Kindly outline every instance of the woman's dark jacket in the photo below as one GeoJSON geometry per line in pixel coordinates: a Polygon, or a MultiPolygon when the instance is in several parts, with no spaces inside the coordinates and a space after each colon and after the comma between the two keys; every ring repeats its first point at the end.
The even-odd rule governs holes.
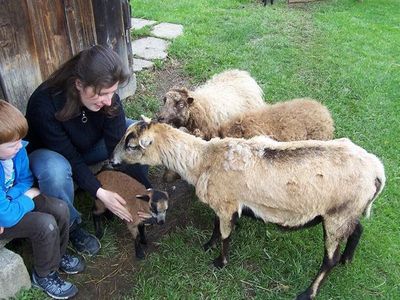
{"type": "Polygon", "coordinates": [[[26,117],[28,121],[29,129],[27,138],[29,142],[28,148],[28,152],[41,148],[46,148],[57,152],[64,156],[70,163],[72,168],[73,178],[80,187],[95,197],[98,189],[101,185],[82,158],[82,154],[86,153],[92,149],[95,144],[104,138],[109,156],[111,155],[115,147],[124,134],[126,129],[125,113],[118,95],[114,95],[113,101],[117,105],[117,109],[113,117],[108,116],[101,110],[98,112],[93,112],[84,107],[77,116],[67,121],[63,122],[56,119],[55,114],[62,109],[66,101],[66,97],[65,93],[52,93],[51,89],[47,88],[43,84],[34,91],[30,98],[27,106],[26,117]],[[86,124],[82,120],[83,112],[87,118],[86,124]]]}

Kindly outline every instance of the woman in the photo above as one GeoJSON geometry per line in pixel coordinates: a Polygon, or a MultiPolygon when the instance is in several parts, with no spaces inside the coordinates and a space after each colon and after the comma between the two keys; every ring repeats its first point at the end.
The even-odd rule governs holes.
{"type": "MultiPolygon", "coordinates": [[[[119,85],[124,83],[129,76],[117,54],[112,49],[97,45],[79,53],[64,64],[36,89],[29,100],[26,115],[29,126],[28,134],[31,169],[38,181],[39,189],[45,194],[64,200],[68,204],[70,211],[70,240],[77,252],[94,255],[100,250],[100,244],[96,237],[90,234],[80,226],[81,220],[80,214],[74,205],[74,180],[78,186],[103,202],[107,208],[120,218],[128,221],[132,219],[128,211],[123,205],[125,201],[116,193],[103,189],[88,166],[107,159],[111,154],[114,148],[125,132],[127,125],[133,121],[126,119],[120,99],[116,92],[119,85]]],[[[146,177],[147,167],[136,165],[128,168],[127,172],[148,187],[152,186],[146,177]]]]}

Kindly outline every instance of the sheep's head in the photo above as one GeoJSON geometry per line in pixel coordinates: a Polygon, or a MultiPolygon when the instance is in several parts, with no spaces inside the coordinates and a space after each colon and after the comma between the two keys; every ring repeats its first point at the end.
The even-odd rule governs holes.
{"type": "Polygon", "coordinates": [[[151,129],[154,122],[150,119],[143,116],[142,115],[142,119],[128,127],[123,137],[115,148],[111,161],[112,165],[117,165],[122,163],[126,163],[131,164],[138,163],[154,165],[160,163],[149,154],[148,148],[152,145],[154,138],[154,133],[151,129]]]}
{"type": "Polygon", "coordinates": [[[161,225],[165,223],[167,208],[168,210],[168,203],[169,197],[167,192],[153,189],[147,189],[146,193],[141,195],[136,195],[136,198],[146,201],[149,203],[150,212],[152,217],[144,221],[144,223],[149,224],[153,224],[157,223],[157,224],[161,225]]]}
{"type": "Polygon", "coordinates": [[[195,99],[191,96],[189,91],[185,88],[174,88],[167,92],[164,98],[164,104],[163,106],[157,115],[157,120],[160,122],[167,123],[176,127],[186,127],[190,116],[190,112],[189,109],[195,99]]]}

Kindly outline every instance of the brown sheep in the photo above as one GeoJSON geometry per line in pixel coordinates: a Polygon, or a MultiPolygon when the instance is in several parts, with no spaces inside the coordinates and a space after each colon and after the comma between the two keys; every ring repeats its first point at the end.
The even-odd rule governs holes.
{"type": "Polygon", "coordinates": [[[219,133],[220,138],[230,137],[245,138],[247,139],[259,135],[267,135],[273,139],[279,141],[312,140],[329,140],[333,138],[334,124],[329,110],[322,104],[314,100],[306,98],[302,98],[278,103],[249,111],[238,115],[230,120],[222,124],[219,133]]]}
{"type": "Polygon", "coordinates": [[[145,118],[134,125],[130,126],[124,136],[114,150],[112,161],[116,163],[139,163],[151,165],[163,165],[181,175],[183,179],[195,186],[198,198],[212,208],[217,216],[212,237],[205,245],[206,250],[213,246],[218,238],[222,239],[221,255],[214,260],[214,265],[219,268],[227,265],[229,244],[233,226],[246,208],[250,209],[255,215],[264,221],[292,228],[313,225],[322,222],[324,231],[325,253],[319,272],[311,284],[297,299],[313,299],[327,275],[338,262],[346,263],[351,261],[362,232],[362,227],[359,220],[362,214],[369,215],[373,203],[385,185],[385,176],[383,164],[377,157],[346,139],[323,141],[309,140],[305,141],[277,142],[265,136],[258,136],[247,140],[234,138],[203,140],[176,129],[166,124],[154,123],[145,118]],[[345,250],[340,254],[339,244],[347,240],[345,250]]]}
{"type": "MultiPolygon", "coordinates": [[[[147,244],[145,234],[145,224],[151,224],[156,223],[161,225],[165,223],[166,212],[168,208],[168,195],[166,192],[152,189],[146,189],[143,185],[133,178],[119,171],[106,170],[98,173],[97,178],[105,189],[116,192],[127,202],[125,206],[129,211],[133,220],[132,222],[125,222],[135,241],[135,251],[136,257],[140,259],[144,258],[144,252],[140,244],[147,244]],[[138,216],[139,211],[150,214],[152,217],[142,222],[138,216]]],[[[106,212],[106,208],[101,200],[95,198],[95,206],[93,212],[92,211],[96,235],[100,239],[103,235],[103,230],[101,216],[106,212]]]]}

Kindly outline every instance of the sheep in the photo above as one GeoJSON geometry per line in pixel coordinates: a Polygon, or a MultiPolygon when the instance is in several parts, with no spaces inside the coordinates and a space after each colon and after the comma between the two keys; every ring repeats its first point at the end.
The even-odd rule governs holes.
{"type": "Polygon", "coordinates": [[[203,138],[208,139],[217,136],[219,127],[221,123],[228,120],[233,116],[241,112],[265,106],[262,90],[248,72],[239,70],[228,70],[219,74],[215,75],[203,85],[197,88],[193,91],[190,91],[185,88],[174,88],[167,92],[164,98],[164,104],[157,116],[158,120],[172,125],[178,128],[185,127],[190,133],[199,135],[201,134],[203,138]]]}
{"type": "MultiPolygon", "coordinates": [[[[140,183],[133,178],[119,171],[107,170],[99,172],[96,176],[105,189],[116,192],[126,201],[126,207],[129,211],[133,219],[133,222],[125,222],[135,241],[135,254],[138,259],[143,259],[145,255],[141,244],[146,244],[145,229],[145,224],[151,224],[156,223],[160,225],[164,224],[168,205],[168,193],[166,192],[153,189],[147,189],[140,183]],[[137,214],[140,211],[151,214],[151,218],[141,222],[137,214]]],[[[95,205],[92,212],[96,237],[101,238],[104,232],[103,230],[101,216],[106,212],[106,208],[101,200],[95,198],[95,205]]]]}
{"type": "MultiPolygon", "coordinates": [[[[267,1],[269,0],[263,0],[264,7],[265,6],[267,5],[267,1]]],[[[270,4],[273,5],[273,0],[270,0],[270,4]]]]}
{"type": "MultiPolygon", "coordinates": [[[[334,128],[334,122],[328,109],[320,103],[310,98],[301,98],[265,106],[235,115],[228,120],[221,124],[218,130],[218,136],[222,138],[228,137],[249,138],[259,135],[267,135],[278,141],[289,141],[315,139],[316,140],[328,140],[333,138],[334,128]]],[[[167,170],[163,176],[164,181],[171,182],[180,177],[175,173],[167,170]]]]}
{"type": "MultiPolygon", "coordinates": [[[[209,139],[217,136],[220,124],[228,120],[237,113],[244,112],[250,109],[262,107],[265,105],[263,98],[263,91],[249,73],[245,71],[233,69],[215,75],[203,85],[190,92],[187,88],[174,88],[167,92],[164,98],[164,105],[157,114],[158,120],[175,126],[202,138],[209,139]]],[[[165,170],[163,177],[164,181],[171,182],[181,177],[177,174],[169,170],[165,170]]]]}
{"type": "Polygon", "coordinates": [[[267,135],[273,139],[279,141],[284,141],[307,140],[311,139],[318,140],[329,140],[333,138],[334,124],[329,110],[322,104],[314,100],[307,98],[302,98],[278,103],[249,111],[238,115],[230,120],[222,124],[219,130],[219,135],[221,138],[230,137],[244,138],[248,139],[257,135],[267,135]]]}
{"type": "Polygon", "coordinates": [[[385,176],[383,164],[378,158],[345,138],[327,141],[309,140],[305,141],[277,142],[265,136],[259,136],[249,139],[226,138],[222,139],[216,138],[206,141],[183,132],[168,125],[154,122],[147,118],[143,119],[128,128],[124,136],[116,147],[112,156],[112,163],[140,163],[152,165],[163,165],[176,172],[195,187],[199,200],[209,205],[217,215],[213,235],[205,245],[206,250],[213,246],[218,238],[222,239],[221,253],[214,261],[214,266],[221,268],[227,264],[229,244],[232,228],[245,208],[251,209],[254,214],[265,222],[274,223],[284,227],[295,228],[323,222],[325,253],[319,272],[311,284],[297,299],[314,299],[321,284],[329,272],[338,262],[345,263],[351,261],[362,232],[360,217],[364,213],[368,218],[373,202],[381,192],[385,184],[385,176]],[[347,240],[345,249],[340,256],[339,242],[347,240]]]}

